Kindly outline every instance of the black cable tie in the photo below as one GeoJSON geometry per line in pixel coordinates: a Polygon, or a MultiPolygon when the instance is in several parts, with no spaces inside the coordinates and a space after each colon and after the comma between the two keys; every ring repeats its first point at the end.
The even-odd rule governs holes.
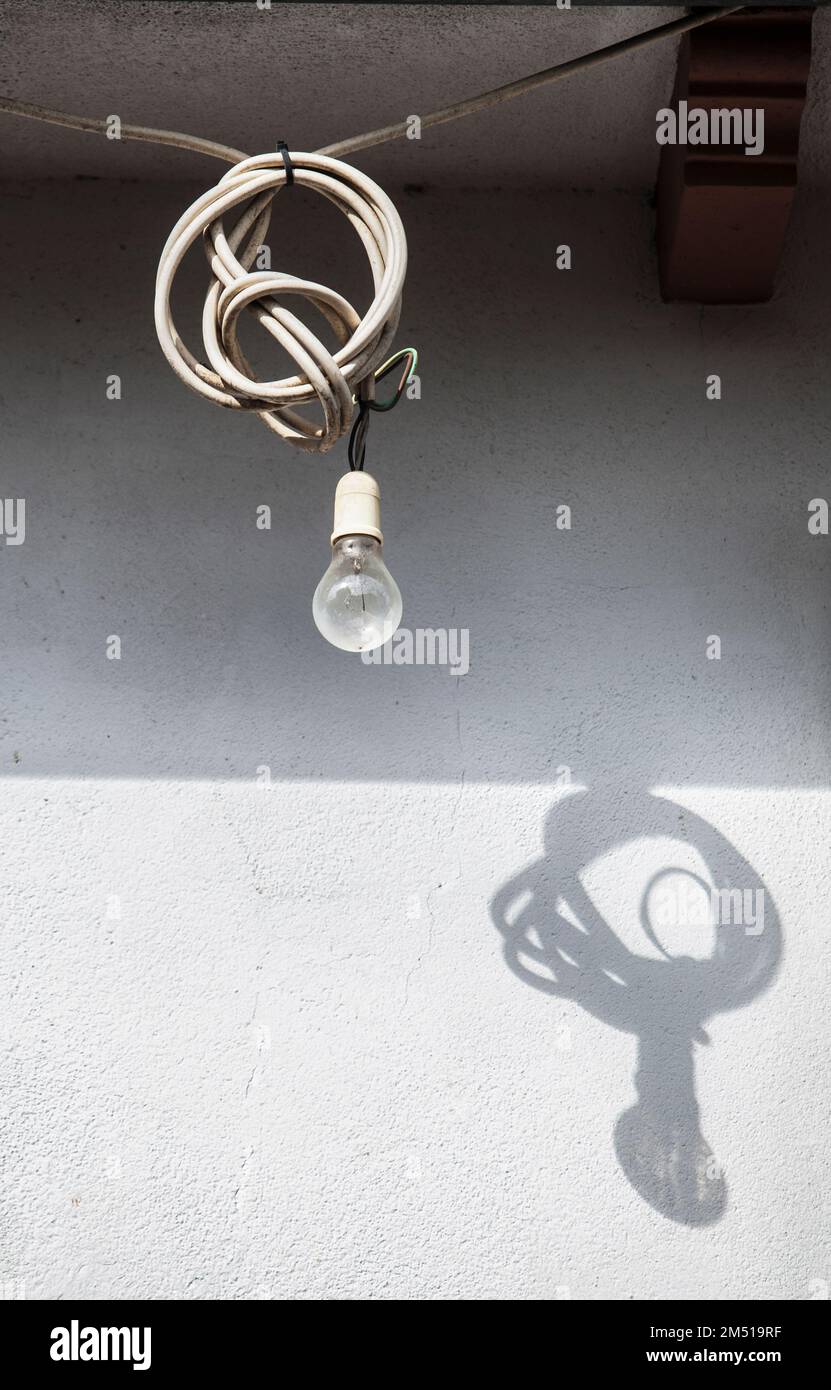
{"type": "Polygon", "coordinates": [[[288,146],[285,141],[281,140],[277,142],[277,151],[282,157],[286,173],[286,185],[289,186],[294,183],[294,170],[288,146]]]}

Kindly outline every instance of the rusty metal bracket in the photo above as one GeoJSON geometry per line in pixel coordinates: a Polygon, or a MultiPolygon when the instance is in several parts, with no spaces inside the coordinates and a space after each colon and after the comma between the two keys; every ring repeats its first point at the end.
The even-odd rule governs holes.
{"type": "Polygon", "coordinates": [[[796,187],[799,132],[810,66],[812,8],[780,8],[740,12],[690,33],[682,38],[671,108],[679,117],[679,131],[694,110],[712,111],[738,109],[764,112],[764,152],[747,155],[741,144],[664,144],[661,151],[657,193],[657,239],[661,292],[665,299],[712,303],[753,303],[771,298],[796,187]]]}

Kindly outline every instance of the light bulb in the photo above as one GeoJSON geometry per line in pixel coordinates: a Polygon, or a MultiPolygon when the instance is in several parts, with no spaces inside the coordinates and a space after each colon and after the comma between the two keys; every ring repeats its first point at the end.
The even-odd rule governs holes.
{"type": "Polygon", "coordinates": [[[332,562],[318,584],[313,601],[313,614],[318,630],[334,646],[347,651],[368,651],[384,644],[397,629],[402,615],[402,598],[397,585],[383,560],[381,544],[373,537],[352,535],[338,538],[332,548],[332,562]]]}
{"type": "Polygon", "coordinates": [[[324,638],[339,649],[353,652],[373,650],[390,639],[400,623],[402,612],[402,596],[382,557],[383,538],[380,528],[380,493],[377,482],[369,474],[355,470],[340,480],[335,495],[335,523],[332,535],[332,560],[316,589],[313,601],[314,622],[324,638]]]}

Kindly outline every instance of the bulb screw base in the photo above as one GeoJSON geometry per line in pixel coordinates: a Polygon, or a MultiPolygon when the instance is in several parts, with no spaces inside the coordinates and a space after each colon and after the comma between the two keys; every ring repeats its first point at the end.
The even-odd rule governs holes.
{"type": "Polygon", "coordinates": [[[334,526],[331,538],[332,545],[340,538],[350,535],[361,535],[377,539],[383,545],[383,535],[380,528],[380,488],[375,478],[362,470],[355,470],[344,475],[337,484],[334,507],[334,526]]]}

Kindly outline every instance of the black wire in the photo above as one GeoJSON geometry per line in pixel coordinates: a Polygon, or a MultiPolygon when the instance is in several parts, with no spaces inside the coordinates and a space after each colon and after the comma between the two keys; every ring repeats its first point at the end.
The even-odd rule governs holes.
{"type": "Polygon", "coordinates": [[[366,451],[366,439],[371,417],[370,413],[371,403],[364,399],[359,399],[357,412],[351,429],[348,446],[348,458],[350,471],[363,471],[366,451]]]}
{"type": "Polygon", "coordinates": [[[348,458],[351,471],[361,471],[364,467],[367,435],[372,412],[383,413],[389,411],[398,404],[411,377],[416,360],[414,352],[410,349],[405,349],[391,358],[380,371],[375,374],[374,380],[376,385],[392,373],[400,361],[404,360],[404,367],[395,391],[389,400],[381,402],[359,394],[357,401],[358,410],[351,429],[348,446],[348,458]]]}

